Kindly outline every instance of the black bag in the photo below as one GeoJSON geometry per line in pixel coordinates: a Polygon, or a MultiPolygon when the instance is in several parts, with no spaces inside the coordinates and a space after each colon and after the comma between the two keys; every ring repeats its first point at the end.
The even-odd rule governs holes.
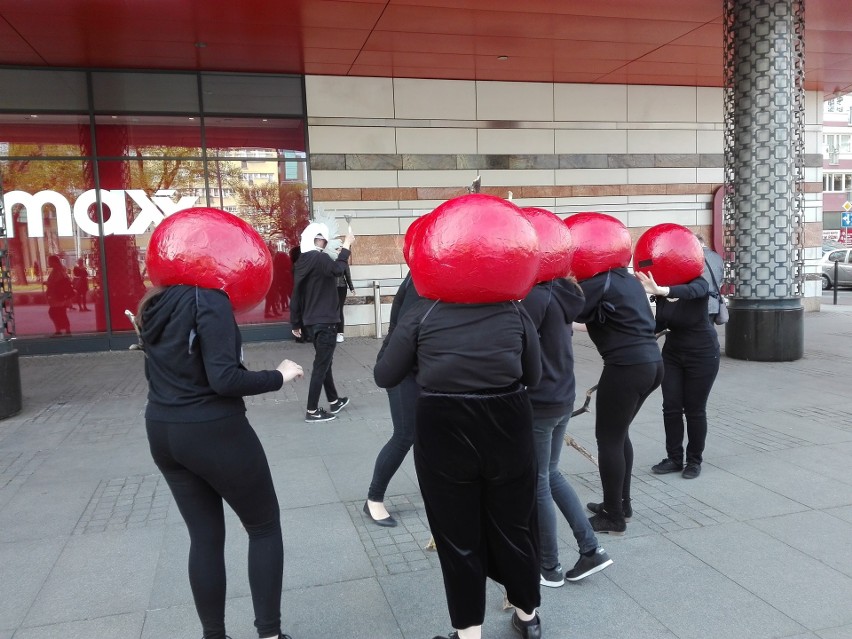
{"type": "Polygon", "coordinates": [[[705,261],[711,279],[716,290],[709,292],[711,296],[718,300],[719,304],[719,310],[713,317],[714,324],[719,325],[723,325],[727,323],[729,319],[729,312],[725,301],[721,294],[711,267],[705,261]]]}

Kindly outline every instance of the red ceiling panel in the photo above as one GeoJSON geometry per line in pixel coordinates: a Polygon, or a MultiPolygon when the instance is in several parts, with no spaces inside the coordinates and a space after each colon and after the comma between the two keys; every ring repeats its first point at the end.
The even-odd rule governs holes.
{"type": "MultiPolygon", "coordinates": [[[[272,72],[428,78],[487,79],[510,81],[669,83],[720,86],[722,79],[722,0],[488,0],[375,0],[45,0],[0,0],[0,64],[272,72]]],[[[852,12],[849,0],[808,0],[806,7],[806,81],[809,88],[820,88],[827,93],[852,88],[852,12]]]]}

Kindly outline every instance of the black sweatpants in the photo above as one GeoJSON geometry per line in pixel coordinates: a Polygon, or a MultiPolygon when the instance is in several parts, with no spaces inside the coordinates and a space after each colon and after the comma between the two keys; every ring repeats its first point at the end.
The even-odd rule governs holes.
{"type": "Polygon", "coordinates": [[[595,433],[598,446],[599,473],[601,478],[605,508],[611,514],[617,517],[623,517],[622,499],[629,499],[633,461],[633,449],[628,432],[629,427],[647,397],[661,384],[664,369],[662,360],[657,362],[629,365],[605,365],[597,387],[595,433]]]}
{"type": "Polygon", "coordinates": [[[145,420],[152,457],[167,482],[188,529],[191,543],[188,563],[190,584],[205,639],[224,639],[226,583],[224,551],[225,542],[224,499],[239,517],[249,536],[248,574],[257,630],[260,638],[280,634],[280,608],[283,566],[283,549],[279,507],[266,456],[259,440],[243,413],[212,421],[185,423],[145,420]]]}
{"type": "Polygon", "coordinates": [[[424,391],[418,400],[415,424],[414,461],[428,519],[441,564],[450,618],[454,628],[460,629],[482,624],[484,619],[486,576],[505,586],[509,601],[515,606],[530,613],[540,605],[539,580],[539,550],[536,489],[537,469],[532,430],[532,411],[525,388],[499,394],[441,394],[424,391]]]}

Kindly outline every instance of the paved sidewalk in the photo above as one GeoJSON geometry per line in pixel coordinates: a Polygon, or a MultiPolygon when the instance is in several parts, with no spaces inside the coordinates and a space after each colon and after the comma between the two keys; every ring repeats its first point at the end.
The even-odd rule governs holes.
{"type": "MultiPolygon", "coordinates": [[[[852,306],[806,314],[806,357],[793,363],[755,363],[724,359],[709,405],[710,428],[702,476],[690,482],[677,475],[654,476],[648,469],[665,455],[659,391],[650,398],[633,424],[635,516],[625,537],[600,539],[616,563],[604,572],[560,589],[543,589],[542,615],[545,638],[852,639],[852,306]]],[[[196,639],[201,636],[186,577],[187,534],[167,488],[148,454],[142,415],[146,389],[140,352],[128,352],[23,358],[24,411],[0,422],[0,639],[196,639]]],[[[285,546],[284,629],[296,639],[427,639],[450,630],[436,554],[423,548],[430,537],[410,455],[389,488],[389,504],[402,526],[385,530],[366,521],[361,511],[376,455],[391,431],[386,394],[372,383],[372,366],[380,342],[360,337],[338,345],[334,371],[341,393],[353,399],[335,422],[308,425],[303,420],[307,383],[304,379],[278,392],[248,400],[250,419],[267,449],[281,504],[285,546]]],[[[228,565],[228,627],[232,639],[255,637],[246,574],[246,536],[229,512],[228,565]]],[[[273,367],[285,355],[310,368],[312,347],[285,342],[246,345],[249,368],[273,367]]],[[[561,463],[584,502],[601,497],[595,466],[567,447],[561,463]]],[[[584,333],[576,336],[578,388],[589,388],[600,374],[600,359],[584,333]]],[[[485,639],[514,637],[498,587],[490,584],[485,639]]],[[[594,451],[593,416],[583,414],[570,422],[569,432],[594,451]]],[[[560,523],[561,561],[568,568],[577,556],[568,524],[560,523]]]]}

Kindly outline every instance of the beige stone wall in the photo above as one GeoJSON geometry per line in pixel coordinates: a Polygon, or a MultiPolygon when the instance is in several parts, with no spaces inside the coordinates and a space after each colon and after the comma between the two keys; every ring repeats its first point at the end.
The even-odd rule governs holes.
{"type": "MultiPolygon", "coordinates": [[[[713,193],[723,182],[723,112],[721,88],[528,83],[310,76],[306,78],[311,182],[314,208],[337,216],[350,215],[357,238],[351,270],[359,288],[347,305],[347,331],[358,335],[375,333],[374,281],[385,287],[378,292],[389,296],[406,271],[401,252],[402,238],[410,222],[448,199],[462,194],[479,174],[483,192],[507,198],[510,191],[516,205],[544,207],[564,217],[580,211],[602,211],[622,220],[636,237],[647,228],[662,222],[675,222],[710,235],[713,193]]],[[[822,161],[819,148],[821,104],[816,94],[808,94],[806,112],[806,256],[814,273],[821,243],[822,161]]],[[[809,283],[808,297],[819,297],[818,282],[809,283]]],[[[384,304],[381,320],[386,321],[389,304],[384,304]]]]}

